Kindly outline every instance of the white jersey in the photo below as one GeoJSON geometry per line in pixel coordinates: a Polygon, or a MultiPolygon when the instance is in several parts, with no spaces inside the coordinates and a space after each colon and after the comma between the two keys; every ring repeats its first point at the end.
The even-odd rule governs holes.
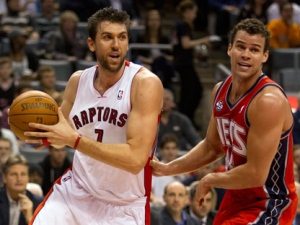
{"type": "MultiPolygon", "coordinates": [[[[127,122],[131,109],[130,97],[132,81],[136,73],[140,70],[141,66],[132,63],[126,62],[125,70],[121,78],[101,96],[99,92],[94,87],[94,82],[97,66],[92,67],[84,70],[80,78],[74,104],[71,110],[69,117],[78,133],[97,141],[104,143],[126,143],[126,132],[127,122]]],[[[131,202],[144,197],[146,193],[145,184],[145,179],[151,179],[151,174],[145,175],[145,168],[140,173],[136,175],[101,162],[90,157],[76,150],[74,157],[72,169],[74,174],[74,179],[85,189],[91,194],[98,198],[106,201],[124,203],[131,202]]]]}

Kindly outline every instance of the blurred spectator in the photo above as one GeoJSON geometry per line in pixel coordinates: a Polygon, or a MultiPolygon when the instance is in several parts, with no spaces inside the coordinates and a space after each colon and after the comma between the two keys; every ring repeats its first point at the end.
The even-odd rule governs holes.
{"type": "Polygon", "coordinates": [[[272,20],[267,24],[267,27],[271,35],[270,46],[272,48],[286,48],[299,47],[300,45],[300,27],[297,23],[293,22],[293,10],[292,3],[287,2],[280,5],[280,12],[281,18],[272,20]]]}
{"type": "Polygon", "coordinates": [[[28,13],[22,11],[21,9],[20,0],[6,0],[7,8],[7,12],[0,15],[0,36],[2,36],[7,37],[9,33],[10,33],[14,30],[21,30],[32,40],[38,40],[39,38],[38,32],[35,31],[35,27],[33,19],[28,13]]]}
{"type": "Polygon", "coordinates": [[[185,115],[179,112],[174,109],[175,107],[174,96],[171,90],[164,89],[164,94],[163,109],[161,119],[159,126],[158,141],[159,146],[163,135],[167,133],[172,133],[176,135],[180,143],[179,148],[182,150],[187,150],[194,146],[200,142],[201,138],[198,132],[197,132],[189,118],[185,115]]]}
{"type": "Polygon", "coordinates": [[[41,38],[43,38],[43,37],[47,32],[55,30],[59,27],[59,23],[60,19],[58,11],[56,11],[55,6],[55,1],[53,0],[40,0],[41,8],[41,14],[37,15],[34,19],[36,26],[41,38]]]}
{"type": "MultiPolygon", "coordinates": [[[[212,165],[208,165],[203,167],[193,172],[193,174],[185,178],[182,182],[185,186],[189,186],[192,185],[193,182],[201,180],[203,177],[209,173],[213,172],[212,165]]],[[[216,204],[215,209],[218,210],[221,202],[226,191],[225,189],[219,188],[215,188],[215,189],[217,193],[217,200],[216,204]]],[[[219,172],[217,171],[213,171],[215,172],[219,172]]]]}
{"type": "Polygon", "coordinates": [[[163,197],[166,204],[163,208],[159,215],[160,224],[165,225],[185,224],[192,225],[198,225],[197,221],[188,214],[186,213],[184,209],[186,206],[188,199],[188,195],[186,187],[180,182],[178,181],[173,181],[171,182],[165,186],[164,192],[164,196],[163,197]]]}
{"type": "MultiPolygon", "coordinates": [[[[294,164],[294,172],[295,180],[296,192],[299,200],[300,196],[300,174],[297,166],[295,162],[294,164]]],[[[299,225],[300,223],[300,201],[298,201],[296,215],[292,225],[299,225]]],[[[300,151],[300,144],[297,148],[299,149],[299,153],[300,151]]]]}
{"type": "MultiPolygon", "coordinates": [[[[1,121],[0,122],[2,128],[9,129],[10,131],[10,127],[8,123],[8,111],[10,107],[10,105],[6,107],[2,110],[2,113],[0,117],[1,121]]],[[[25,83],[21,83],[16,86],[16,91],[14,97],[14,98],[20,94],[28,90],[33,90],[33,87],[29,84],[27,82],[25,83]]]]}
{"type": "Polygon", "coordinates": [[[60,23],[59,28],[55,31],[50,31],[44,36],[47,44],[46,47],[45,59],[64,60],[68,60],[72,62],[81,59],[88,60],[92,60],[92,55],[88,48],[87,42],[87,38],[85,34],[77,30],[77,24],[79,20],[77,15],[72,11],[67,10],[61,13],[60,19],[60,23]]]}
{"type": "Polygon", "coordinates": [[[240,11],[238,21],[243,20],[247,18],[255,18],[260,20],[265,24],[269,23],[268,22],[267,14],[267,10],[271,2],[271,0],[247,0],[246,4],[244,6],[240,11]]]}
{"type": "Polygon", "coordinates": [[[134,26],[139,24],[139,17],[140,19],[139,12],[137,6],[134,1],[130,0],[98,0],[98,8],[101,9],[107,7],[112,7],[116,9],[125,11],[129,14],[131,21],[132,24],[130,25],[134,26]]]}
{"type": "Polygon", "coordinates": [[[0,224],[27,225],[31,219],[33,215],[34,211],[41,202],[43,198],[33,194],[29,191],[25,189],[29,180],[28,171],[28,163],[24,156],[20,155],[11,155],[6,162],[2,168],[3,177],[3,181],[5,185],[0,191],[0,212],[0,224]]]}
{"type": "Polygon", "coordinates": [[[0,124],[0,137],[6,138],[10,140],[12,144],[12,148],[14,153],[19,153],[19,145],[16,137],[14,133],[9,129],[3,128],[1,124],[1,121],[0,124]]]}
{"type": "Polygon", "coordinates": [[[13,154],[12,143],[8,138],[0,137],[0,166],[4,165],[4,164],[7,160],[9,156],[13,154]]]}
{"type": "Polygon", "coordinates": [[[89,17],[95,12],[99,9],[99,8],[98,4],[99,0],[90,0],[84,1],[80,0],[58,0],[59,4],[59,9],[60,13],[63,13],[65,11],[70,10],[74,12],[78,17],[79,21],[86,22],[89,17]]]}
{"type": "MultiPolygon", "coordinates": [[[[159,148],[159,155],[160,161],[164,163],[168,163],[177,158],[177,157],[179,153],[179,142],[175,134],[170,133],[166,133],[162,138],[159,148]]],[[[152,179],[152,193],[151,197],[152,201],[152,205],[164,205],[163,196],[164,192],[164,188],[167,184],[171,182],[171,181],[178,180],[180,181],[184,179],[184,175],[179,175],[175,176],[167,176],[157,177],[153,176],[152,179]]]]}
{"type": "Polygon", "coordinates": [[[180,94],[179,111],[187,115],[196,127],[197,126],[194,119],[194,115],[197,108],[202,97],[203,88],[198,75],[195,69],[194,64],[194,48],[199,45],[205,45],[210,43],[210,37],[207,37],[199,39],[193,39],[193,32],[194,26],[193,24],[197,14],[197,5],[193,1],[189,0],[182,0],[176,8],[181,18],[176,22],[174,30],[172,36],[172,41],[174,57],[174,64],[175,68],[179,74],[180,78],[180,94]]]}
{"type": "Polygon", "coordinates": [[[199,206],[199,201],[196,197],[196,190],[198,183],[199,182],[195,182],[191,184],[189,192],[189,198],[190,196],[189,203],[189,207],[187,207],[187,213],[189,213],[191,217],[195,218],[198,222],[198,224],[208,225],[212,225],[217,212],[214,208],[216,204],[217,196],[216,192],[213,187],[210,190],[204,198],[203,202],[201,206],[199,206]]]}
{"type": "Polygon", "coordinates": [[[4,108],[10,106],[10,105],[13,101],[15,94],[16,88],[12,72],[13,72],[12,65],[12,63],[9,57],[0,57],[0,117],[4,108]]]}
{"type": "MultiPolygon", "coordinates": [[[[268,22],[275,19],[279,19],[281,18],[280,7],[281,4],[289,2],[289,0],[273,0],[272,4],[268,7],[267,12],[268,22]]],[[[298,23],[296,24],[300,25],[300,6],[292,1],[290,1],[292,5],[293,9],[293,22],[298,23]]]]}
{"type": "Polygon", "coordinates": [[[10,57],[12,61],[13,71],[14,78],[17,83],[17,85],[21,78],[22,79],[32,79],[33,76],[39,66],[39,58],[37,54],[34,50],[30,48],[26,48],[26,42],[28,37],[26,33],[22,30],[18,29],[19,30],[13,30],[9,35],[10,51],[8,52],[3,53],[3,55],[10,57]]]}
{"type": "Polygon", "coordinates": [[[298,108],[293,114],[294,121],[293,134],[293,138],[294,144],[300,144],[300,91],[297,96],[298,98],[298,108]]]}
{"type": "Polygon", "coordinates": [[[229,44],[228,37],[229,32],[234,25],[234,19],[239,15],[240,11],[244,6],[247,0],[208,0],[209,5],[210,9],[216,13],[216,20],[215,29],[216,35],[220,36],[221,37],[223,41],[223,45],[227,48],[228,44],[229,44]]]}
{"type": "Polygon", "coordinates": [[[20,0],[21,8],[22,11],[26,12],[30,15],[32,16],[36,16],[36,15],[40,14],[40,0],[20,0]]]}
{"type": "Polygon", "coordinates": [[[300,182],[300,144],[295,144],[293,148],[293,154],[295,166],[294,171],[298,172],[294,174],[298,174],[297,180],[296,178],[295,180],[300,182]]]}
{"type": "MultiPolygon", "coordinates": [[[[139,49],[135,51],[132,51],[133,56],[136,53],[137,57],[136,63],[142,64],[147,67],[160,78],[162,82],[164,87],[171,89],[172,87],[172,79],[175,75],[174,67],[172,63],[173,59],[172,54],[169,50],[162,50],[154,48],[148,49],[139,49]]],[[[162,33],[162,23],[161,16],[158,10],[149,10],[146,15],[145,20],[145,30],[144,34],[138,36],[136,42],[139,43],[162,44],[169,44],[171,39],[162,33]]]]}
{"type": "Polygon", "coordinates": [[[55,84],[56,86],[56,76],[54,68],[50,66],[45,65],[41,65],[43,66],[40,66],[37,72],[37,80],[38,80],[40,84],[38,89],[48,94],[55,99],[59,97],[60,97],[60,91],[57,90],[55,84]]]}
{"type": "Polygon", "coordinates": [[[38,184],[38,185],[42,186],[44,178],[44,172],[41,166],[37,163],[30,163],[29,168],[29,182],[38,184]]]}
{"type": "Polygon", "coordinates": [[[46,195],[51,188],[53,184],[59,177],[63,175],[64,171],[70,167],[71,166],[71,162],[67,157],[67,148],[65,147],[59,149],[52,147],[54,146],[49,146],[48,154],[42,162],[40,162],[40,166],[42,167],[44,175],[42,187],[44,195],[45,193],[46,195]]]}
{"type": "Polygon", "coordinates": [[[3,187],[2,172],[2,167],[9,157],[9,156],[13,154],[12,146],[12,142],[8,139],[3,137],[0,137],[0,188],[3,187]]]}

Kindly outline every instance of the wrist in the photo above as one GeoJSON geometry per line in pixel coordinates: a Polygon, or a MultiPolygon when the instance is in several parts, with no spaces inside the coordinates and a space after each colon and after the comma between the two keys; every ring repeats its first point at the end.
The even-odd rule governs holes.
{"type": "Polygon", "coordinates": [[[82,134],[78,134],[78,135],[74,143],[73,149],[75,149],[76,150],[78,146],[82,136],[82,134]]]}

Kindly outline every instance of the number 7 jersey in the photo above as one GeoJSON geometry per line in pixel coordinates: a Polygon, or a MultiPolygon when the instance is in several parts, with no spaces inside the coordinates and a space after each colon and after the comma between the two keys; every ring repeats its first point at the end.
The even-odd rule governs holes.
{"type": "MultiPolygon", "coordinates": [[[[126,143],[126,132],[127,122],[131,109],[130,97],[132,82],[136,73],[138,72],[141,66],[126,61],[126,65],[122,77],[101,96],[99,92],[94,87],[95,74],[97,70],[96,66],[84,70],[80,78],[76,95],[75,101],[70,113],[69,118],[72,122],[74,127],[79,133],[96,141],[104,143],[126,143]]],[[[146,191],[145,180],[148,179],[151,181],[151,173],[146,173],[145,168],[140,173],[136,175],[101,162],[90,157],[76,150],[74,157],[72,169],[74,173],[74,177],[80,185],[90,193],[100,199],[110,202],[114,202],[125,203],[134,201],[145,197],[146,191]]]]}

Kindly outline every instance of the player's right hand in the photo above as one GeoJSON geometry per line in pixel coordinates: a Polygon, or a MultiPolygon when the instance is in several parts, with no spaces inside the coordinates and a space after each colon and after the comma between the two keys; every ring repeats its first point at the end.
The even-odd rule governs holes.
{"type": "Polygon", "coordinates": [[[165,176],[166,164],[161,162],[154,156],[152,160],[150,162],[150,166],[152,167],[152,171],[154,176],[165,176]]]}

